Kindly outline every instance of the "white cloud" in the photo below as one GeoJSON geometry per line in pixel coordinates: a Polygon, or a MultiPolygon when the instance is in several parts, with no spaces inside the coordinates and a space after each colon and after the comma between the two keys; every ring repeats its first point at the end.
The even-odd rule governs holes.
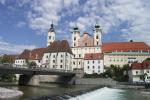
{"type": "Polygon", "coordinates": [[[20,45],[9,43],[5,41],[2,40],[2,37],[0,40],[0,54],[6,54],[4,53],[9,54],[13,54],[20,53],[25,49],[33,49],[37,47],[34,45],[23,45],[25,44],[20,45]]]}
{"type": "Polygon", "coordinates": [[[3,4],[4,5],[6,0],[0,0],[0,4],[3,4]]]}
{"type": "Polygon", "coordinates": [[[57,25],[61,18],[61,15],[60,14],[63,9],[66,8],[66,9],[73,5],[77,5],[78,4],[78,0],[34,0],[34,2],[32,2],[31,6],[32,10],[28,12],[28,18],[30,27],[35,30],[41,30],[39,31],[44,32],[49,29],[50,24],[52,21],[57,25]]]}
{"type": "Polygon", "coordinates": [[[132,39],[136,41],[144,41],[150,44],[150,22],[149,24],[150,16],[150,12],[149,14],[150,6],[150,2],[147,0],[107,0],[94,0],[96,1],[91,0],[87,0],[83,6],[83,11],[80,13],[84,13],[83,15],[78,17],[75,21],[71,22],[70,21],[70,26],[75,25],[76,22],[81,29],[82,27],[82,31],[88,30],[86,29],[98,20],[100,24],[104,33],[108,33],[116,29],[122,32],[121,34],[123,34],[123,38],[128,39],[126,40],[132,39]],[[123,29],[119,29],[122,28],[121,25],[126,24],[124,23],[128,24],[123,26],[123,29]]]}

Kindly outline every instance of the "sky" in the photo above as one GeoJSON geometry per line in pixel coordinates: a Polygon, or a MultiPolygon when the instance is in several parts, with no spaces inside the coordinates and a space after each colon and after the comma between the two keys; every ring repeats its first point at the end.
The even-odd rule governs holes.
{"type": "Polygon", "coordinates": [[[77,25],[79,28],[82,35],[83,32],[87,32],[93,36],[93,26],[97,23],[101,26],[102,32],[102,42],[113,42],[128,41],[132,39],[134,41],[142,41],[150,45],[150,0],[0,0],[0,54],[14,54],[21,53],[25,49],[32,49],[37,48],[46,47],[46,39],[48,31],[53,20],[55,28],[56,36],[56,40],[67,39],[71,45],[71,36],[72,28],[77,25]]]}

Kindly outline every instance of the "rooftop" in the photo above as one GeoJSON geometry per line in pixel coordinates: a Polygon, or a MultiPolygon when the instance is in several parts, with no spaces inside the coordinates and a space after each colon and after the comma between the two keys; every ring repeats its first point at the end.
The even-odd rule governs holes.
{"type": "Polygon", "coordinates": [[[103,58],[103,57],[102,53],[87,53],[86,55],[85,53],[84,60],[98,60],[103,58]]]}
{"type": "Polygon", "coordinates": [[[150,52],[150,46],[143,42],[112,42],[108,43],[103,43],[102,46],[102,51],[105,53],[119,51],[117,52],[122,52],[137,51],[148,51],[149,50],[150,52]]]}

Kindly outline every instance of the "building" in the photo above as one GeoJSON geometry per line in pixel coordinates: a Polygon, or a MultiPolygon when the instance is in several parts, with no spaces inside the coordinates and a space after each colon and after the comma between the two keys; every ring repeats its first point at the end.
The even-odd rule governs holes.
{"type": "Polygon", "coordinates": [[[139,63],[143,62],[146,58],[150,58],[150,48],[146,43],[142,42],[113,42],[109,43],[103,43],[102,46],[102,51],[104,55],[104,66],[106,67],[110,67],[110,65],[115,65],[119,67],[121,67],[126,64],[132,65],[131,64],[134,62],[139,62],[139,63]]]}
{"type": "Polygon", "coordinates": [[[51,45],[55,40],[55,32],[53,23],[52,23],[50,28],[48,32],[47,39],[47,46],[51,45]]]}
{"type": "Polygon", "coordinates": [[[141,63],[135,63],[131,64],[131,69],[129,71],[129,81],[133,83],[137,83],[144,82],[142,77],[144,74],[145,80],[146,83],[150,83],[150,60],[146,60],[141,63]]]}
{"type": "Polygon", "coordinates": [[[89,74],[94,74],[95,73],[99,74],[104,72],[103,59],[103,55],[100,53],[88,53],[90,54],[85,54],[84,59],[84,73],[89,74]]]}
{"type": "Polygon", "coordinates": [[[27,67],[28,63],[31,62],[35,62],[37,66],[35,67],[41,67],[42,58],[43,54],[46,49],[44,48],[36,48],[38,49],[28,50],[24,50],[16,59],[14,65],[16,67],[27,67]]]}
{"type": "Polygon", "coordinates": [[[54,69],[68,70],[72,70],[72,61],[73,55],[68,43],[66,40],[61,40],[63,41],[54,41],[51,45],[47,47],[45,52],[44,53],[42,60],[42,67],[54,69]]]}
{"type": "Polygon", "coordinates": [[[84,58],[85,54],[90,53],[101,53],[101,36],[102,34],[101,29],[99,25],[95,25],[94,30],[93,37],[92,35],[88,33],[83,33],[80,37],[80,32],[78,28],[79,27],[75,27],[73,30],[72,35],[72,48],[71,48],[74,55],[73,62],[73,66],[72,64],[73,69],[83,69],[84,65],[84,58]]]}

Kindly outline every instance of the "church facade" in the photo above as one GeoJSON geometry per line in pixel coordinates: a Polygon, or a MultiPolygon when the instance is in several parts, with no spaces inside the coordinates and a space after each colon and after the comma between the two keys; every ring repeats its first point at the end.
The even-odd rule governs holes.
{"type": "Polygon", "coordinates": [[[72,46],[71,48],[74,55],[72,63],[73,63],[72,65],[73,69],[84,69],[84,58],[85,54],[92,53],[99,53],[103,52],[101,50],[102,41],[101,43],[101,36],[102,34],[101,29],[99,25],[95,25],[94,27],[93,36],[92,35],[88,33],[84,33],[81,35],[78,27],[74,27],[73,29],[72,36],[72,46]]]}

